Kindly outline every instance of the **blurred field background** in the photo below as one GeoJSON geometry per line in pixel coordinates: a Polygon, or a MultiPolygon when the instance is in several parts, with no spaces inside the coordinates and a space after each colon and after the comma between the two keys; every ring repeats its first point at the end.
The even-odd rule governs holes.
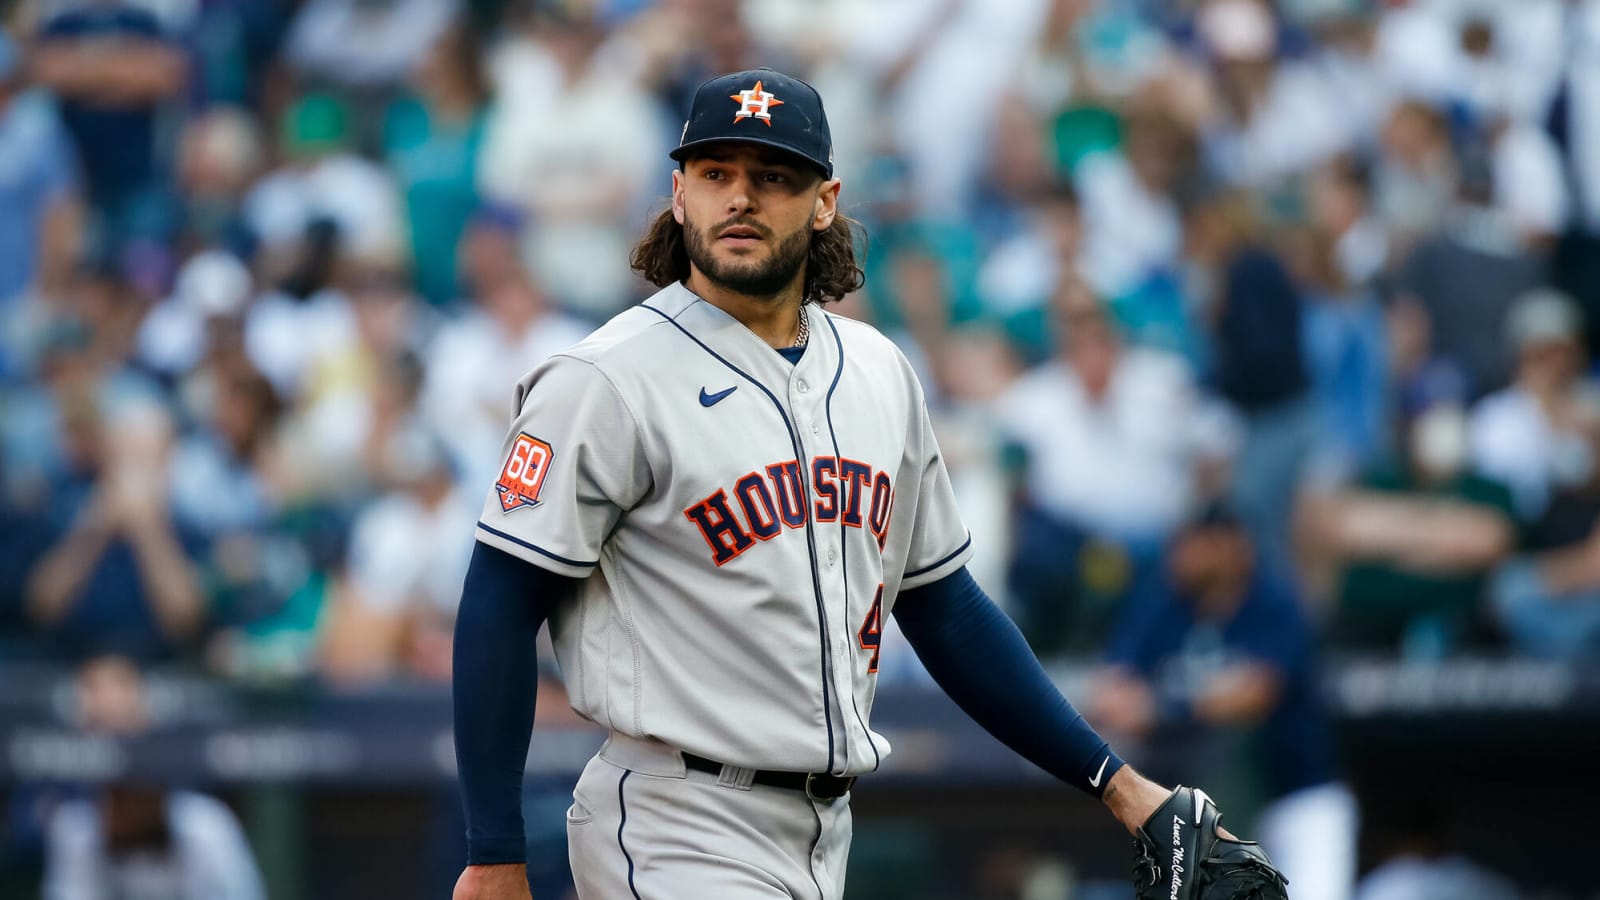
{"type": "MultiPolygon", "coordinates": [[[[450,629],[480,498],[493,480],[516,377],[648,293],[626,268],[630,244],[666,200],[673,147],[694,85],[710,75],[764,64],[808,78],[826,98],[846,212],[866,223],[868,288],[835,307],[891,334],[919,369],[978,554],[972,566],[1083,711],[1151,775],[1201,784],[1290,871],[1296,900],[1587,900],[1600,896],[1583,828],[1600,770],[1600,402],[1592,361],[1600,344],[1600,0],[0,0],[0,898],[202,900],[444,899],[464,857],[449,728],[450,629]]],[[[875,723],[897,747],[890,766],[858,785],[850,896],[886,900],[1128,900],[1126,836],[1087,799],[1051,784],[961,718],[892,633],[885,643],[875,723]]],[[[600,737],[567,712],[551,669],[524,797],[536,898],[566,897],[563,815],[572,781],[600,737]]]]}

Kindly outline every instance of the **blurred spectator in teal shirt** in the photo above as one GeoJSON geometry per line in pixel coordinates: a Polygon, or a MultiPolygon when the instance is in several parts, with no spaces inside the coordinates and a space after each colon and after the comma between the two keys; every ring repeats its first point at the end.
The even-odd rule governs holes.
{"type": "Polygon", "coordinates": [[[385,157],[395,172],[404,197],[416,290],[431,304],[441,307],[458,299],[460,287],[456,269],[457,245],[478,202],[476,160],[482,140],[489,89],[480,66],[481,49],[470,31],[457,25],[439,37],[411,74],[412,94],[390,105],[385,128],[385,157]]]}

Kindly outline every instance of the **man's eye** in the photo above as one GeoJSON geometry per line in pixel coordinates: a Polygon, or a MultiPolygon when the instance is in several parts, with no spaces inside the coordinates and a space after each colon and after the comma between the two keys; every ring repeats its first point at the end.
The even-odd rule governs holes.
{"type": "Polygon", "coordinates": [[[780,184],[787,183],[789,180],[787,176],[781,173],[773,172],[769,172],[764,175],[764,180],[769,183],[780,184]]]}
{"type": "Polygon", "coordinates": [[[703,176],[708,180],[721,180],[723,173],[719,170],[707,170],[703,176]]]}

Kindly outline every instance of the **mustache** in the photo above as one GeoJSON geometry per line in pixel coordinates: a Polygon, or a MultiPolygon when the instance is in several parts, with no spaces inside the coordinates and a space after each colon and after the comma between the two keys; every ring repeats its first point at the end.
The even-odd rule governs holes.
{"type": "Polygon", "coordinates": [[[737,216],[713,226],[708,233],[719,235],[727,229],[735,227],[746,227],[754,230],[764,239],[770,239],[772,235],[772,230],[758,222],[745,217],[737,216]]]}

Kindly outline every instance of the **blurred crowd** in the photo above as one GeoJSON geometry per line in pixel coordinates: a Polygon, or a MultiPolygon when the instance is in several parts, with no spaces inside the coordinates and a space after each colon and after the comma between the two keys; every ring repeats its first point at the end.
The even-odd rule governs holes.
{"type": "Polygon", "coordinates": [[[448,678],[451,623],[480,500],[493,480],[515,378],[649,292],[628,270],[628,249],[667,195],[669,162],[694,86],[709,75],[763,64],[807,77],[827,101],[845,212],[865,223],[867,288],[836,307],[891,334],[919,369],[976,545],[974,572],[1044,655],[1105,662],[1086,707],[1113,733],[1244,723],[1302,750],[1271,792],[1281,796],[1334,778],[1312,685],[1318,654],[1378,654],[1426,661],[1469,652],[1600,659],[1600,394],[1589,363],[1600,346],[1600,0],[0,0],[0,657],[73,661],[112,652],[142,663],[179,662],[238,680],[448,678]]]}

